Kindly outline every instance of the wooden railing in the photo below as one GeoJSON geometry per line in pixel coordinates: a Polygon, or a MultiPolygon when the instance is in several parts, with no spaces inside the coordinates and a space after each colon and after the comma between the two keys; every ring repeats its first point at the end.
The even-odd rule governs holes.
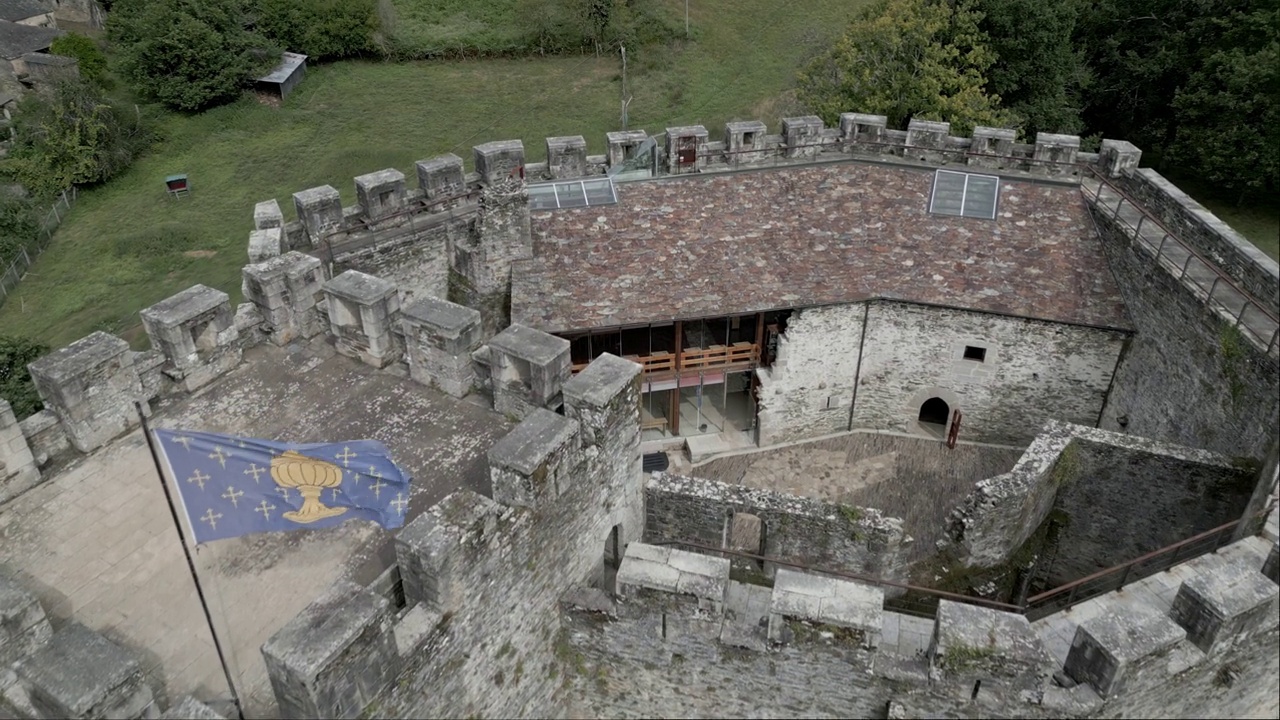
{"type": "MultiPolygon", "coordinates": [[[[759,361],[759,346],[753,343],[739,342],[729,346],[715,345],[705,349],[695,349],[682,352],[679,356],[679,364],[675,353],[660,351],[650,355],[628,355],[623,357],[641,365],[645,375],[674,372],[678,369],[682,372],[689,370],[707,370],[741,364],[749,364],[759,361]]],[[[586,368],[589,363],[574,363],[571,368],[575,375],[586,368]]]]}

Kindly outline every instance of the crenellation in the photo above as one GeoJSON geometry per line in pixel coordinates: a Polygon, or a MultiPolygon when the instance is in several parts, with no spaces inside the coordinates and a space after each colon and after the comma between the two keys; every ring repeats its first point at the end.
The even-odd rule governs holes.
{"type": "MultiPolygon", "coordinates": [[[[40,483],[41,475],[36,458],[21,427],[18,422],[8,401],[0,398],[0,505],[40,483]]],[[[3,577],[0,577],[0,593],[3,593],[3,577]]]]}
{"type": "Polygon", "coordinates": [[[724,130],[724,148],[726,162],[734,166],[746,163],[758,162],[767,159],[770,154],[766,148],[767,126],[759,121],[726,122],[724,130]]]}
{"type": "Polygon", "coordinates": [[[202,285],[195,285],[141,311],[140,316],[153,348],[161,351],[165,358],[164,373],[187,392],[193,392],[237,366],[242,358],[242,347],[239,341],[239,332],[227,293],[202,285]]]}
{"type": "Polygon", "coordinates": [[[1175,598],[1170,612],[1173,619],[1186,630],[1186,637],[1205,654],[1221,654],[1237,643],[1247,640],[1250,634],[1265,634],[1274,628],[1280,620],[1277,585],[1262,574],[1257,566],[1241,560],[1226,561],[1216,556],[1206,556],[1199,572],[1182,583],[1175,598]]]}
{"type": "MultiPolygon", "coordinates": [[[[546,176],[552,179],[567,179],[583,177],[588,175],[587,146],[585,138],[579,134],[575,136],[551,137],[546,138],[547,161],[545,167],[546,176]]],[[[538,176],[531,170],[529,174],[533,176],[538,176]]]]}
{"type": "Polygon", "coordinates": [[[562,388],[570,378],[569,341],[519,325],[511,325],[489,341],[489,371],[491,376],[494,407],[498,412],[521,418],[536,408],[556,409],[563,403],[562,388]]]}
{"type": "Polygon", "coordinates": [[[650,136],[643,130],[626,130],[606,133],[607,157],[607,164],[609,168],[617,168],[633,158],[637,150],[650,136]]]}
{"type": "Polygon", "coordinates": [[[432,385],[455,397],[463,397],[476,387],[478,379],[472,356],[481,346],[481,317],[479,311],[432,297],[421,297],[401,309],[401,321],[409,366],[410,377],[423,384],[432,385]]]}
{"type": "Polygon", "coordinates": [[[768,618],[768,639],[776,644],[795,641],[795,629],[790,623],[797,621],[818,625],[821,633],[834,634],[831,629],[838,628],[842,639],[864,649],[873,649],[879,646],[883,622],[884,591],[876,586],[782,568],[778,570],[775,577],[768,618]]]}
{"type": "Polygon", "coordinates": [[[785,158],[809,158],[817,156],[821,152],[822,144],[821,135],[824,125],[820,117],[813,115],[799,117],[783,118],[782,123],[785,142],[785,158]]]}
{"type": "Polygon", "coordinates": [[[273,344],[283,346],[296,339],[308,339],[322,332],[327,325],[327,319],[321,317],[324,276],[320,259],[295,251],[256,264],[243,267],[243,296],[257,307],[263,318],[263,326],[273,344]]]}
{"type": "Polygon", "coordinates": [[[1064,668],[1065,674],[1078,683],[1088,683],[1103,699],[1125,693],[1130,677],[1140,676],[1146,668],[1158,665],[1187,637],[1187,633],[1167,615],[1147,607],[1140,606],[1126,611],[1113,610],[1083,621],[1078,625],[1064,668]]]}
{"type": "Polygon", "coordinates": [[[706,168],[711,156],[708,146],[709,134],[703,125],[668,127],[665,133],[666,143],[667,173],[674,174],[699,172],[706,168]]]}
{"type": "Polygon", "coordinates": [[[248,255],[250,264],[256,264],[280,255],[283,249],[283,228],[276,227],[272,228],[255,230],[250,233],[248,248],[248,255]]]}
{"type": "Polygon", "coordinates": [[[335,338],[335,348],[339,353],[356,358],[376,368],[384,368],[400,359],[403,352],[403,341],[399,333],[400,317],[400,298],[396,285],[381,278],[349,269],[325,283],[322,287],[326,302],[330,334],[335,338]]]}
{"type": "MultiPolygon", "coordinates": [[[[420,187],[427,201],[433,203],[444,203],[446,198],[454,198],[464,193],[469,186],[464,171],[462,158],[454,154],[445,154],[428,160],[418,161],[415,165],[420,187]]],[[[457,204],[456,200],[446,204],[435,205],[442,210],[457,204]]]]}
{"type": "Polygon", "coordinates": [[[32,380],[43,401],[57,416],[72,445],[81,453],[89,453],[138,425],[139,419],[133,403],[142,399],[143,389],[132,359],[128,343],[113,335],[98,331],[67,346],[49,353],[29,365],[32,380]]]}
{"type": "Polygon", "coordinates": [[[974,128],[970,150],[966,160],[969,165],[1003,170],[1006,165],[1012,164],[1014,145],[1016,138],[1016,131],[1012,129],[980,126],[974,128]]]}
{"type": "Polygon", "coordinates": [[[941,599],[938,606],[935,628],[929,651],[931,677],[947,692],[955,693],[956,701],[979,700],[982,704],[1008,707],[1022,704],[1039,705],[1056,667],[1053,659],[1047,652],[1026,618],[1018,614],[941,599]]]}
{"type": "Polygon", "coordinates": [[[339,192],[328,184],[294,193],[293,198],[298,218],[304,228],[311,247],[318,247],[323,240],[345,228],[345,220],[339,192]]]}
{"type": "Polygon", "coordinates": [[[525,153],[523,142],[519,140],[505,140],[485,143],[474,147],[474,166],[482,184],[489,185],[498,184],[512,178],[524,179],[525,153]]]}
{"type": "Polygon", "coordinates": [[[407,208],[409,199],[406,193],[404,172],[394,169],[386,169],[358,176],[354,180],[358,202],[364,218],[373,227],[383,227],[386,220],[401,213],[407,208]]]}
{"type": "Polygon", "coordinates": [[[1059,134],[1037,132],[1033,158],[1037,163],[1032,167],[1050,175],[1058,175],[1078,172],[1076,166],[1080,145],[1080,136],[1059,134]]]}
{"type": "Polygon", "coordinates": [[[1101,143],[1099,157],[1107,175],[1114,179],[1129,175],[1138,169],[1141,158],[1141,150],[1131,143],[1121,140],[1103,139],[1101,143]]]}
{"type": "Polygon", "coordinates": [[[530,507],[553,502],[566,491],[582,460],[578,438],[580,430],[577,422],[542,408],[535,408],[516,427],[489,450],[488,457],[494,499],[498,502],[513,507],[530,507]]]}
{"type": "Polygon", "coordinates": [[[284,225],[282,209],[275,198],[256,203],[254,210],[254,226],[255,230],[281,229],[284,225]]]}
{"type": "Polygon", "coordinates": [[[906,138],[906,153],[911,159],[926,162],[937,162],[942,161],[947,157],[944,152],[947,148],[950,129],[950,123],[924,120],[912,118],[909,123],[906,138]]]}

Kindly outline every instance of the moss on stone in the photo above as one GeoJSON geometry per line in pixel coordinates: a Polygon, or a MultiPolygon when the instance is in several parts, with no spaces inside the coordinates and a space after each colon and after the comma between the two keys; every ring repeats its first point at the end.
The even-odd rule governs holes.
{"type": "Polygon", "coordinates": [[[940,663],[942,668],[951,672],[962,672],[973,667],[994,654],[994,649],[956,644],[947,648],[940,663]]]}

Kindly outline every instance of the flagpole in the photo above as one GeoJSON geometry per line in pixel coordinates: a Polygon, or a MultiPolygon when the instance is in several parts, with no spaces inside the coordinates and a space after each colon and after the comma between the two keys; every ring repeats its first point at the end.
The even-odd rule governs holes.
{"type": "Polygon", "coordinates": [[[165,479],[163,467],[155,446],[150,427],[140,402],[135,401],[135,407],[138,413],[156,471],[161,483],[194,585],[223,671],[234,703],[238,720],[244,720],[244,712],[235,685],[213,622],[209,608],[199,579],[194,561],[183,534],[182,528],[169,486],[165,479]]]}

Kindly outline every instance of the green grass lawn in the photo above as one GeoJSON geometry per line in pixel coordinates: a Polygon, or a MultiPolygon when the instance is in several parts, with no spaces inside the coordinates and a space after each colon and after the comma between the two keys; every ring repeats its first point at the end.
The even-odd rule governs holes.
{"type": "MultiPolygon", "coordinates": [[[[99,329],[120,334],[143,347],[137,311],[197,282],[224,290],[238,303],[254,203],[275,197],[291,219],[293,192],[326,183],[340,189],[345,205],[355,203],[353,176],[394,166],[413,178],[413,162],[450,151],[470,160],[472,145],[494,140],[522,138],[531,161],[544,160],[546,136],[583,134],[590,153],[604,153],[604,132],[620,129],[620,64],[617,58],[591,55],[523,60],[432,61],[397,64],[358,61],[311,67],[303,83],[278,110],[248,99],[194,116],[169,115],[164,125],[166,140],[117,179],[85,191],[50,246],[0,311],[0,333],[33,336],[56,348],[99,329]],[[193,193],[177,201],[166,199],[162,178],[171,173],[188,173],[193,193]]],[[[798,5],[764,0],[693,2],[690,11],[700,37],[685,47],[633,56],[629,65],[630,127],[656,132],[673,125],[704,123],[716,134],[725,120],[762,118],[777,129],[779,118],[792,110],[787,98],[797,63],[841,28],[861,2],[814,0],[798,5]]]]}

